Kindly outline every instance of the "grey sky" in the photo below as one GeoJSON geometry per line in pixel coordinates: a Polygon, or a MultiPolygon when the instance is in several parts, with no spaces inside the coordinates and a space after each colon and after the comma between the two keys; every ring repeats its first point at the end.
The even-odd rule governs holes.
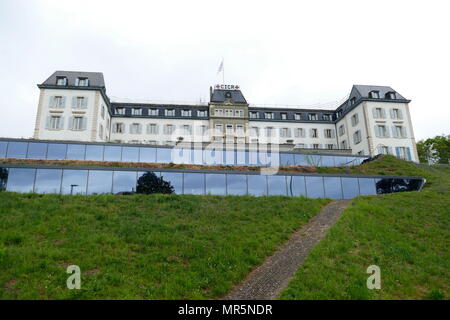
{"type": "Polygon", "coordinates": [[[240,84],[247,100],[254,104],[306,105],[339,101],[350,91],[352,84],[389,85],[412,101],[410,105],[416,138],[421,139],[443,133],[449,134],[450,104],[447,97],[450,71],[450,47],[448,33],[450,26],[448,1],[232,1],[54,1],[2,0],[0,4],[0,87],[2,91],[0,127],[0,137],[32,137],[39,92],[36,84],[42,82],[55,70],[100,71],[104,73],[108,96],[144,100],[184,101],[197,102],[202,99],[207,101],[209,86],[222,81],[216,72],[223,56],[225,61],[225,83],[240,84]]]}

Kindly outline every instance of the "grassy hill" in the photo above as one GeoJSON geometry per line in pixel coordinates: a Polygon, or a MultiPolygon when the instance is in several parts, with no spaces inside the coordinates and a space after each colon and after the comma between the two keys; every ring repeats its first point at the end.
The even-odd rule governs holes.
{"type": "MultiPolygon", "coordinates": [[[[332,227],[324,240],[315,247],[282,295],[281,299],[450,299],[450,167],[440,167],[418,166],[388,156],[379,160],[349,169],[353,173],[415,175],[426,177],[428,182],[421,192],[402,193],[356,198],[337,223],[332,227]],[[367,275],[366,270],[369,265],[378,265],[381,270],[381,290],[368,290],[366,286],[367,275]]],[[[347,169],[341,168],[320,168],[320,172],[337,172],[347,169]]]]}

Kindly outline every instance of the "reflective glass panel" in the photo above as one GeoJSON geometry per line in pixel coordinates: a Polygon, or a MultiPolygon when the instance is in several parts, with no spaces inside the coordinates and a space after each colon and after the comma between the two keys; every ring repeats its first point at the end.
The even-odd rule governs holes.
{"type": "Polygon", "coordinates": [[[121,161],[121,159],[122,147],[118,146],[105,146],[104,151],[104,161],[121,161]]]}
{"type": "Polygon", "coordinates": [[[4,141],[0,141],[0,158],[4,158],[6,157],[6,153],[7,147],[8,142],[4,141]]]}
{"type": "Polygon", "coordinates": [[[7,191],[24,193],[33,192],[33,188],[35,176],[36,169],[20,168],[9,168],[9,173],[7,185],[7,191]]]}
{"type": "Polygon", "coordinates": [[[224,163],[227,165],[235,165],[235,151],[233,150],[227,150],[225,151],[224,152],[224,163]]]}
{"type": "Polygon", "coordinates": [[[36,175],[35,186],[34,192],[39,193],[50,193],[59,194],[61,189],[61,185],[62,171],[61,169],[37,169],[36,175]]]}
{"type": "Polygon", "coordinates": [[[157,148],[151,148],[141,147],[140,150],[140,157],[139,161],[142,162],[152,163],[156,163],[156,156],[157,148]]]}
{"type": "Polygon", "coordinates": [[[113,178],[113,192],[114,194],[126,192],[136,192],[137,176],[137,172],[133,171],[114,171],[113,178]]]}
{"type": "Polygon", "coordinates": [[[101,161],[103,160],[103,156],[104,146],[98,145],[87,145],[86,148],[86,160],[97,161],[101,161]]]}
{"type": "Polygon", "coordinates": [[[341,184],[340,177],[324,177],[325,195],[326,198],[337,199],[342,199],[342,189],[341,184]]]}
{"type": "Polygon", "coordinates": [[[306,155],[299,154],[295,154],[294,157],[295,161],[295,165],[306,166],[310,165],[309,164],[308,161],[305,156],[306,155]]]}
{"type": "Polygon", "coordinates": [[[376,191],[375,182],[373,178],[359,178],[360,194],[363,195],[373,195],[377,193],[376,191]]]}
{"type": "Polygon", "coordinates": [[[306,163],[307,166],[321,166],[321,156],[317,155],[304,155],[304,159],[306,163]]]}
{"type": "Polygon", "coordinates": [[[28,143],[26,142],[9,142],[8,146],[7,155],[8,158],[26,158],[28,143]]]}
{"type": "Polygon", "coordinates": [[[84,160],[85,158],[85,156],[86,146],[84,145],[68,144],[67,149],[67,154],[66,158],[70,160],[84,160]]]}
{"type": "Polygon", "coordinates": [[[191,162],[191,149],[181,148],[176,147],[172,149],[172,162],[178,164],[190,164],[191,162]]]}
{"type": "Polygon", "coordinates": [[[246,195],[247,193],[247,180],[246,175],[238,174],[228,174],[227,177],[227,194],[230,195],[246,195]]]}
{"type": "Polygon", "coordinates": [[[27,158],[34,159],[44,159],[46,158],[47,148],[47,143],[38,143],[30,142],[28,146],[28,149],[27,158]]]}
{"type": "Polygon", "coordinates": [[[323,155],[325,156],[321,156],[321,166],[335,166],[334,157],[335,156],[331,156],[323,155]]]}
{"type": "Polygon", "coordinates": [[[249,175],[247,176],[248,180],[248,194],[256,196],[262,196],[267,195],[267,177],[263,175],[249,175]]]}
{"type": "Polygon", "coordinates": [[[8,179],[9,169],[0,167],[0,191],[2,191],[6,190],[7,181],[8,179]]]}
{"type": "Polygon", "coordinates": [[[341,178],[343,190],[343,195],[344,199],[350,199],[359,196],[359,190],[358,179],[356,178],[345,178],[343,177],[341,178]]]}
{"type": "Polygon", "coordinates": [[[192,158],[193,156],[192,163],[195,164],[203,164],[203,150],[201,149],[194,149],[192,153],[192,158]]]}
{"type": "Polygon", "coordinates": [[[294,154],[286,153],[280,153],[280,164],[283,166],[290,166],[295,165],[294,158],[294,154]]]}
{"type": "Polygon", "coordinates": [[[204,180],[204,174],[202,173],[184,173],[184,194],[204,194],[204,189],[205,185],[204,180]]]}
{"type": "Polygon", "coordinates": [[[306,196],[305,176],[286,176],[287,180],[288,196],[306,196]]]}
{"type": "Polygon", "coordinates": [[[160,163],[171,163],[172,161],[172,149],[168,148],[157,148],[157,162],[160,163]]]}
{"type": "Polygon", "coordinates": [[[248,165],[248,152],[242,151],[237,151],[236,154],[236,164],[239,165],[248,165]]]}
{"type": "Polygon", "coordinates": [[[86,194],[86,189],[88,173],[88,170],[77,170],[63,169],[63,175],[61,193],[64,194],[86,194]]]}
{"type": "Polygon", "coordinates": [[[87,193],[90,194],[96,194],[111,193],[112,189],[112,177],[113,171],[93,170],[89,170],[88,184],[87,193]]]}
{"type": "Polygon", "coordinates": [[[163,180],[169,182],[174,189],[175,194],[182,194],[183,182],[183,173],[163,172],[161,172],[161,176],[163,180]]]}
{"type": "Polygon", "coordinates": [[[309,198],[324,198],[324,194],[323,177],[314,177],[308,176],[304,178],[306,179],[307,196],[309,198]]]}
{"type": "Polygon", "coordinates": [[[122,150],[122,161],[125,162],[138,162],[139,160],[139,147],[123,147],[122,150]]]}
{"type": "Polygon", "coordinates": [[[226,175],[224,174],[206,174],[205,178],[206,182],[206,194],[217,195],[225,195],[226,193],[226,175]]]}
{"type": "Polygon", "coordinates": [[[286,177],[284,176],[267,176],[268,186],[268,194],[271,195],[286,195],[286,177]]]}
{"type": "Polygon", "coordinates": [[[205,149],[204,152],[204,160],[206,165],[214,165],[223,164],[223,152],[222,150],[210,149],[205,149]]]}
{"type": "Polygon", "coordinates": [[[66,159],[67,144],[57,143],[50,143],[49,145],[48,143],[47,155],[47,159],[57,159],[62,160],[66,159]]]}

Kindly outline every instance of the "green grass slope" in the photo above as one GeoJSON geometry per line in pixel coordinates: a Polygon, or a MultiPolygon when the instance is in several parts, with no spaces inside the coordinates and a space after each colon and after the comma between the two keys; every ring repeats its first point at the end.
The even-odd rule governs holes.
{"type": "Polygon", "coordinates": [[[432,167],[412,164],[388,156],[376,161],[348,169],[342,168],[320,168],[321,172],[343,172],[394,175],[414,175],[426,177],[428,183],[422,191],[416,192],[360,197],[356,198],[340,219],[330,230],[326,237],[312,251],[287,288],[282,294],[281,299],[450,299],[450,167],[432,167]],[[366,271],[369,265],[378,265],[381,271],[381,290],[367,290],[366,281],[369,275],[366,271]]]}
{"type": "Polygon", "coordinates": [[[0,192],[0,299],[200,299],[221,297],[269,255],[295,231],[309,220],[329,200],[280,197],[234,197],[174,195],[92,196],[74,196],[23,194],[0,192]],[[66,286],[67,276],[66,267],[73,264],[81,268],[81,290],[68,290],[66,286]]]}

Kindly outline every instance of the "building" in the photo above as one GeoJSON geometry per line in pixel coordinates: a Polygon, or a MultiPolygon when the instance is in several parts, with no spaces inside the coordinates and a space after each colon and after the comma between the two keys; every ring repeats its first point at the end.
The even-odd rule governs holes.
{"type": "Polygon", "coordinates": [[[40,140],[55,140],[93,142],[110,142],[130,144],[170,145],[181,144],[231,144],[245,148],[252,145],[277,145],[284,150],[299,150],[315,152],[343,152],[361,155],[392,154],[404,159],[418,162],[418,158],[409,108],[410,101],[388,86],[354,85],[347,100],[334,110],[281,108],[269,108],[249,105],[238,85],[217,85],[210,88],[210,101],[206,104],[191,104],[187,105],[111,102],[107,95],[103,74],[94,72],[57,71],[37,87],[40,91],[34,138],[40,140]]]}

